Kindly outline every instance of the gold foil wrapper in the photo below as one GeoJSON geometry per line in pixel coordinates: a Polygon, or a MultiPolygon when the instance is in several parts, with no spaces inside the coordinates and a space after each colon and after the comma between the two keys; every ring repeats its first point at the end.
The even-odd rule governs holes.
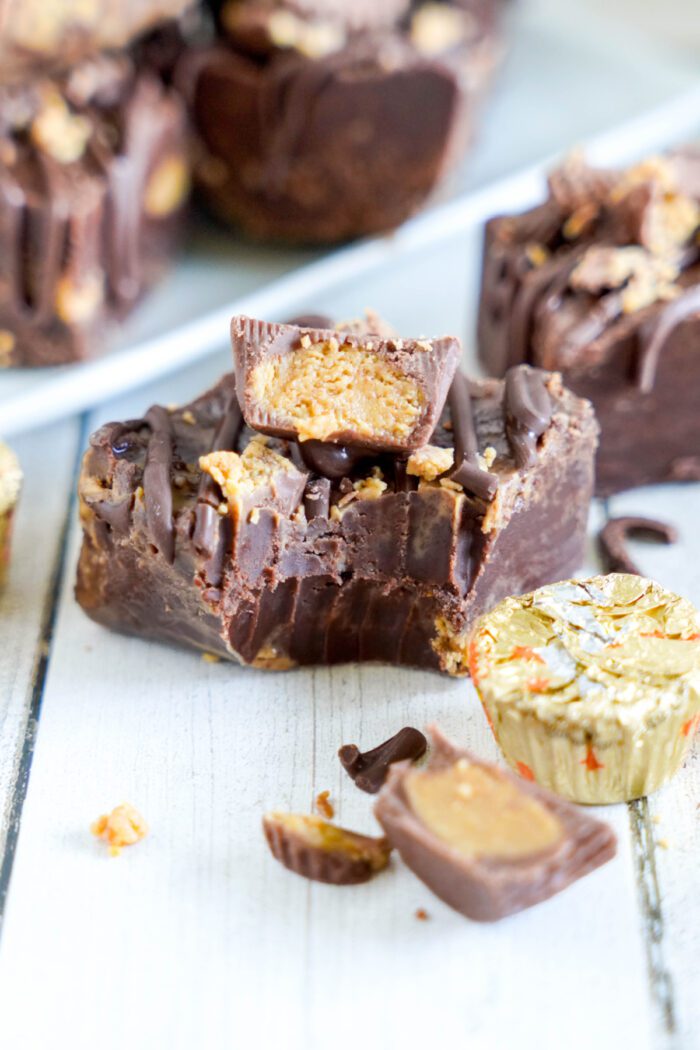
{"type": "Polygon", "coordinates": [[[525,776],[574,801],[595,804],[628,800],[653,792],[679,769],[700,721],[700,617],[690,602],[641,577],[621,573],[584,580],[563,581],[518,598],[508,598],[478,621],[470,639],[469,660],[471,674],[497,740],[509,762],[525,776]]]}
{"type": "Polygon", "coordinates": [[[22,482],[22,474],[16,456],[7,446],[0,442],[0,589],[4,586],[8,574],[10,558],[13,520],[22,482]]]}

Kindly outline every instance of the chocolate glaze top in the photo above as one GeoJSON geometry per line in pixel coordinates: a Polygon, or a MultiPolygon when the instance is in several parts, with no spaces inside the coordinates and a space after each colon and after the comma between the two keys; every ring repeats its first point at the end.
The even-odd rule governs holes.
{"type": "MultiPolygon", "coordinates": [[[[225,376],[212,390],[183,410],[168,411],[156,406],[141,420],[106,425],[91,438],[92,454],[98,457],[93,468],[112,488],[111,497],[127,508],[118,522],[109,521],[118,533],[129,529],[128,509],[142,490],[151,542],[157,553],[170,562],[181,544],[186,544],[195,559],[202,559],[204,575],[213,583],[221,577],[230,541],[230,517],[219,510],[223,498],[216,485],[199,468],[199,457],[219,448],[242,452],[256,433],[243,424],[237,404],[234,375],[225,376]]],[[[490,449],[491,465],[488,471],[469,461],[470,479],[482,472],[486,479],[484,490],[469,482],[463,487],[466,513],[478,519],[487,514],[489,498],[521,473],[512,442],[501,382],[492,379],[470,384],[460,372],[459,405],[468,407],[472,426],[466,439],[456,426],[450,403],[445,406],[430,443],[444,450],[467,446],[480,456],[490,449]]],[[[305,465],[306,485],[298,510],[303,511],[309,528],[321,526],[329,539],[341,527],[342,510],[358,498],[357,487],[372,478],[381,479],[381,501],[423,485],[440,488],[439,480],[428,483],[406,473],[406,460],[386,454],[367,457],[366,453],[340,477],[327,477],[305,465]]],[[[546,384],[551,405],[550,425],[565,426],[571,407],[557,377],[527,370],[546,384]]],[[[295,463],[302,462],[297,443],[268,437],[267,442],[274,451],[295,463]]],[[[547,427],[537,442],[547,439],[547,427]]],[[[96,508],[97,517],[107,518],[96,508]]],[[[455,475],[448,479],[454,488],[455,475]]]]}
{"type": "Polygon", "coordinates": [[[700,226],[700,151],[687,149],[647,161],[628,171],[597,170],[574,158],[551,175],[547,202],[522,215],[493,220],[490,227],[493,237],[485,260],[481,326],[506,316],[501,352],[490,364],[496,371],[523,360],[552,368],[601,363],[628,334],[635,338],[636,362],[629,379],[643,394],[651,392],[662,352],[674,330],[689,318],[700,314],[700,246],[696,237],[700,226]],[[581,267],[599,250],[600,265],[584,279],[581,267]],[[629,261],[630,273],[623,271],[629,261]]]}

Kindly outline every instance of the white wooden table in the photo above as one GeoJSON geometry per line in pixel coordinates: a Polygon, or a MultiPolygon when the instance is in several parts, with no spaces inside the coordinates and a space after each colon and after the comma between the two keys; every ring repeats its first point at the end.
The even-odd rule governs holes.
{"type": "MultiPolygon", "coordinates": [[[[259,819],[268,807],[309,811],[319,790],[329,789],[341,823],[372,832],[371,801],[343,774],[335,753],[342,742],[372,746],[407,723],[422,727],[432,721],[486,757],[498,756],[470,682],[369,665],[269,674],[204,662],[198,655],[111,634],[86,619],[72,593],[79,534],[73,492],[79,454],[89,430],[105,419],[133,416],[153,402],[188,398],[226,367],[227,354],[177,378],[16,442],[28,477],[18,522],[10,588],[0,601],[1,794],[5,829],[0,887],[3,921],[0,957],[0,1044],[4,1050],[163,1048],[279,1047],[288,1050],[402,1046],[551,1048],[694,1047],[700,1031],[698,909],[700,769],[697,752],[674,782],[648,801],[604,809],[619,838],[618,858],[548,903],[494,926],[473,925],[444,906],[397,861],[368,886],[339,888],[312,884],[286,871],[268,854],[259,819]],[[144,842],[113,859],[88,832],[90,820],[125,799],[138,806],[152,828],[144,842]],[[428,910],[429,922],[416,921],[416,908],[428,910]]],[[[321,306],[347,317],[371,302],[408,331],[423,316],[425,330],[464,330],[468,261],[459,238],[370,282],[349,287],[321,306]]],[[[649,513],[679,524],[683,538],[676,547],[634,546],[646,572],[700,602],[700,488],[696,485],[635,492],[593,507],[591,536],[607,513],[649,513]]]]}

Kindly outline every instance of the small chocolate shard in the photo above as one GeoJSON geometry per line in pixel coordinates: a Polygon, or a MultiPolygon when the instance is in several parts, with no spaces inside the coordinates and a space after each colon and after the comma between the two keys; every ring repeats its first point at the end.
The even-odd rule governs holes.
{"type": "Polygon", "coordinates": [[[315,329],[257,321],[246,317],[234,317],[231,330],[238,397],[247,424],[259,432],[307,444],[316,443],[309,455],[328,460],[327,469],[318,471],[330,477],[340,476],[363,451],[409,453],[427,442],[437,424],[462,351],[457,338],[403,340],[374,334],[363,321],[359,330],[350,325],[334,329],[315,329]],[[323,448],[327,443],[344,448],[337,464],[323,448]]]}
{"type": "Polygon", "coordinates": [[[377,793],[384,784],[391,764],[400,761],[408,760],[412,762],[420,758],[426,751],[427,741],[423,733],[412,727],[405,727],[396,734],[372,750],[362,753],[355,744],[343,745],[338,752],[341,764],[358,788],[368,793],[377,793]]]}
{"type": "Polygon", "coordinates": [[[375,813],[389,840],[416,875],[449,906],[475,921],[495,921],[545,900],[615,856],[616,838],[610,827],[544,789],[453,745],[434,726],[431,730],[433,748],[430,765],[424,770],[412,769],[408,763],[393,767],[375,805],[375,813]]]}
{"type": "Polygon", "coordinates": [[[666,544],[674,544],[678,539],[678,531],[674,526],[655,520],[641,517],[625,516],[612,519],[606,523],[599,535],[599,548],[606,572],[625,573],[635,575],[643,575],[628,553],[626,543],[628,537],[637,535],[666,544]]]}
{"type": "Polygon", "coordinates": [[[263,816],[263,829],[273,856],[290,870],[309,879],[335,885],[357,884],[367,881],[388,865],[391,848],[386,839],[362,835],[339,827],[317,816],[273,812],[263,816]]]}

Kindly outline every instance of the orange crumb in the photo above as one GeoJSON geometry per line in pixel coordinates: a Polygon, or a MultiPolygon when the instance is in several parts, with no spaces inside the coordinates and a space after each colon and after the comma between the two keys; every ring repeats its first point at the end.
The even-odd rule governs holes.
{"type": "Polygon", "coordinates": [[[656,630],[652,632],[644,632],[640,634],[640,637],[649,638],[660,638],[662,639],[668,636],[660,630],[656,630]]]}
{"type": "Polygon", "coordinates": [[[526,684],[528,690],[533,693],[544,692],[548,690],[550,684],[548,679],[542,677],[529,680],[526,684]]]}
{"type": "Polygon", "coordinates": [[[426,921],[430,918],[429,914],[426,910],[422,908],[418,908],[415,913],[415,918],[421,921],[426,921]]]}
{"type": "Polygon", "coordinates": [[[535,661],[541,664],[545,663],[544,659],[529,646],[516,646],[511,653],[510,659],[518,659],[516,658],[531,660],[535,661]]]}
{"type": "Polygon", "coordinates": [[[92,825],[90,829],[93,835],[104,840],[108,844],[110,855],[117,856],[123,847],[132,845],[143,839],[148,832],[148,827],[144,819],[136,809],[128,803],[122,803],[116,807],[108,814],[101,815],[92,825]]]}
{"type": "Polygon", "coordinates": [[[324,790],[317,795],[315,802],[316,808],[319,814],[325,818],[330,819],[334,817],[335,813],[334,807],[330,801],[330,790],[324,790]]]}
{"type": "Polygon", "coordinates": [[[534,774],[530,767],[525,763],[521,761],[516,761],[516,767],[517,771],[524,780],[533,781],[535,780],[534,774]]]}
{"type": "Polygon", "coordinates": [[[589,745],[586,753],[586,757],[582,759],[580,764],[585,765],[588,771],[594,772],[604,767],[604,764],[600,763],[595,755],[593,748],[589,745]]]}

